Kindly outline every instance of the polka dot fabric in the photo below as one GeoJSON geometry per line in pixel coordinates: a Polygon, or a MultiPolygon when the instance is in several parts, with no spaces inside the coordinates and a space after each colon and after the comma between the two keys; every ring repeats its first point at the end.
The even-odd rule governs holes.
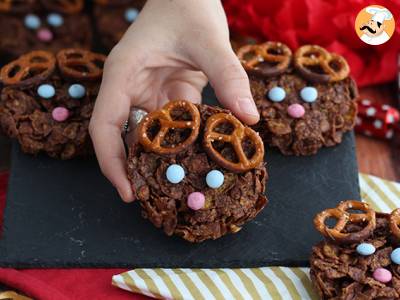
{"type": "Polygon", "coordinates": [[[355,131],[358,133],[377,138],[384,139],[392,139],[396,132],[400,132],[398,123],[400,119],[400,115],[399,111],[395,108],[391,106],[374,102],[368,99],[362,99],[358,101],[358,114],[356,122],[355,131]]]}

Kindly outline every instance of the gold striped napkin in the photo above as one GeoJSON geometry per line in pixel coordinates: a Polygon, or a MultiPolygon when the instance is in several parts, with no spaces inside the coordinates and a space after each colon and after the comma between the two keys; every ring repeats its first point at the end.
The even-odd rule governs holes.
{"type": "MultiPolygon", "coordinates": [[[[142,294],[159,299],[194,300],[200,299],[209,300],[214,299],[218,300],[223,299],[271,299],[288,300],[319,299],[313,290],[309,275],[309,268],[270,267],[260,268],[223,269],[135,269],[112,277],[112,284],[122,289],[132,292],[142,294]]],[[[362,199],[372,205],[376,211],[389,212],[400,206],[400,183],[387,181],[374,176],[360,174],[359,179],[362,199]]]]}

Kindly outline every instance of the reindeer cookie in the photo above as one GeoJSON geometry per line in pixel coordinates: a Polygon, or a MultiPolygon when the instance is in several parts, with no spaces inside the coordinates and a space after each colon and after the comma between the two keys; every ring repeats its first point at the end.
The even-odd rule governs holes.
{"type": "Polygon", "coordinates": [[[140,11],[145,4],[145,0],[95,0],[94,16],[97,32],[99,33],[102,44],[106,47],[107,50],[111,50],[119,41],[130,25],[135,21],[138,16],[140,11]]]}
{"type": "Polygon", "coordinates": [[[28,52],[34,50],[43,50],[55,52],[68,47],[91,48],[92,31],[88,16],[84,15],[82,11],[84,4],[84,0],[0,0],[0,56],[3,56],[4,61],[8,61],[28,52]]]}
{"type": "Polygon", "coordinates": [[[240,48],[237,54],[249,76],[252,93],[262,119],[255,127],[260,133],[267,144],[278,148],[284,155],[313,155],[322,147],[334,146],[342,141],[343,132],[350,131],[354,127],[357,111],[355,102],[358,94],[355,82],[349,75],[349,67],[344,57],[329,52],[323,48],[315,45],[306,45],[299,48],[293,55],[291,50],[284,44],[277,42],[268,42],[258,45],[247,45],[240,48]]]}
{"type": "Polygon", "coordinates": [[[44,152],[53,157],[64,159],[69,159],[73,157],[87,154],[92,152],[91,143],[88,132],[88,126],[100,83],[105,56],[80,49],[65,49],[60,51],[56,55],[45,51],[33,51],[6,65],[0,70],[0,78],[4,87],[1,93],[0,106],[0,125],[4,132],[11,137],[18,140],[24,152],[34,154],[44,152]]]}
{"type": "Polygon", "coordinates": [[[183,99],[167,103],[163,108],[144,117],[136,131],[138,141],[130,145],[127,171],[134,191],[142,207],[143,216],[148,219],[158,228],[162,228],[167,235],[177,235],[191,242],[200,242],[207,239],[216,239],[228,233],[239,231],[244,223],[254,218],[268,202],[264,195],[267,173],[263,162],[264,150],[262,140],[255,131],[244,125],[225,109],[203,105],[195,105],[183,99]]]}
{"type": "Polygon", "coordinates": [[[346,201],[341,203],[335,208],[326,210],[318,214],[314,220],[315,228],[327,239],[313,247],[310,263],[310,273],[313,284],[321,299],[400,299],[400,209],[396,209],[391,214],[377,213],[365,203],[356,201],[346,201]],[[335,224],[331,226],[327,225],[328,220],[334,220],[335,224]]]}

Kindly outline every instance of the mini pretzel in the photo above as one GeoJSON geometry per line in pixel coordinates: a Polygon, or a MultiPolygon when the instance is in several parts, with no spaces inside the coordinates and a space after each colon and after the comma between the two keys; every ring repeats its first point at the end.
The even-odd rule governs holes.
{"type": "Polygon", "coordinates": [[[146,151],[153,152],[160,154],[175,154],[185,149],[193,143],[196,139],[198,137],[200,124],[200,114],[196,106],[188,101],[180,100],[172,101],[166,104],[161,110],[155,111],[149,114],[143,119],[139,125],[138,130],[139,141],[146,151]],[[172,145],[169,147],[162,144],[167,134],[170,129],[187,129],[185,128],[191,129],[191,133],[186,140],[177,145],[172,145]],[[191,115],[191,121],[183,120],[174,120],[171,115],[171,112],[178,108],[183,109],[191,115]],[[153,139],[150,139],[148,132],[149,128],[153,125],[155,120],[160,122],[160,128],[156,135],[153,139]]]}
{"type": "Polygon", "coordinates": [[[290,65],[292,54],[291,50],[284,44],[277,42],[267,42],[262,44],[256,45],[246,45],[242,47],[237,51],[237,55],[242,64],[246,70],[262,76],[271,76],[278,75],[284,72],[288,67],[290,65]],[[265,62],[269,64],[259,65],[265,62]]]}
{"type": "Polygon", "coordinates": [[[11,10],[12,0],[0,0],[0,11],[5,12],[9,11],[11,10]]]}
{"type": "Polygon", "coordinates": [[[341,202],[337,208],[327,209],[318,214],[314,219],[314,226],[324,236],[340,243],[352,243],[359,242],[367,238],[372,234],[374,229],[375,229],[376,223],[375,211],[369,207],[368,203],[352,200],[341,202]],[[366,226],[361,230],[357,232],[343,232],[346,226],[349,223],[357,223],[368,222],[366,226]],[[337,222],[333,228],[328,228],[325,222],[329,218],[333,218],[337,220],[337,222]],[[348,212],[349,209],[355,209],[365,212],[361,214],[353,214],[348,212]]]}
{"type": "Polygon", "coordinates": [[[31,11],[34,4],[36,0],[0,0],[0,12],[8,12],[19,13],[31,11]]]}
{"type": "Polygon", "coordinates": [[[350,70],[346,60],[341,56],[334,53],[330,53],[320,46],[314,45],[306,45],[299,48],[296,52],[294,58],[294,64],[297,70],[305,77],[311,81],[316,82],[333,82],[345,79],[349,74],[350,70]],[[321,73],[317,71],[313,71],[312,67],[318,67],[325,73],[321,73]],[[333,68],[335,64],[339,68],[337,69],[333,68]]]}
{"type": "Polygon", "coordinates": [[[104,61],[105,63],[106,56],[96,53],[81,49],[72,49],[60,50],[57,55],[58,65],[60,70],[65,76],[76,79],[81,79],[94,80],[99,78],[102,76],[104,61]]]}
{"type": "Polygon", "coordinates": [[[400,240],[400,227],[399,229],[400,223],[400,208],[393,210],[391,214],[390,213],[389,223],[391,232],[396,238],[400,240]]]}
{"type": "Polygon", "coordinates": [[[0,74],[1,81],[6,85],[11,85],[26,86],[31,85],[44,80],[48,78],[55,69],[55,59],[54,55],[49,52],[43,51],[33,51],[29,53],[22,56],[18,59],[6,65],[1,69],[0,74]]]}
{"type": "Polygon", "coordinates": [[[225,168],[234,172],[242,172],[247,171],[256,167],[263,161],[264,153],[264,148],[263,143],[259,135],[255,131],[248,127],[245,127],[237,118],[230,114],[223,113],[219,113],[209,117],[206,123],[203,142],[206,151],[216,162],[225,168]],[[228,160],[212,146],[214,141],[222,141],[231,144],[234,150],[238,160],[238,162],[233,162],[228,160]],[[255,151],[252,157],[248,158],[245,153],[243,148],[242,143],[245,138],[249,138],[254,145],[255,151]],[[220,124],[228,121],[234,128],[233,132],[229,135],[228,135],[214,131],[220,124]]]}
{"type": "Polygon", "coordinates": [[[80,12],[83,8],[84,1],[82,0],[41,0],[46,9],[50,11],[55,11],[68,14],[72,14],[80,12]]]}

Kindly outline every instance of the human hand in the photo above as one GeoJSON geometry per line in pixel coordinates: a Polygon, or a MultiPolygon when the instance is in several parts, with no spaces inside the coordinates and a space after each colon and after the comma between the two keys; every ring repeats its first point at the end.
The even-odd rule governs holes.
{"type": "Polygon", "coordinates": [[[219,0],[176,0],[172,1],[158,0],[148,0],[137,20],[133,23],[119,43],[111,52],[105,64],[102,82],[89,128],[98,160],[103,173],[117,189],[122,199],[126,202],[134,201],[133,191],[126,174],[126,155],[123,141],[121,137],[121,128],[128,118],[131,106],[153,111],[171,99],[184,99],[196,102],[201,102],[201,92],[208,78],[221,104],[230,110],[245,123],[252,124],[258,122],[259,116],[250,91],[248,77],[230,46],[229,33],[225,14],[219,0]]]}

